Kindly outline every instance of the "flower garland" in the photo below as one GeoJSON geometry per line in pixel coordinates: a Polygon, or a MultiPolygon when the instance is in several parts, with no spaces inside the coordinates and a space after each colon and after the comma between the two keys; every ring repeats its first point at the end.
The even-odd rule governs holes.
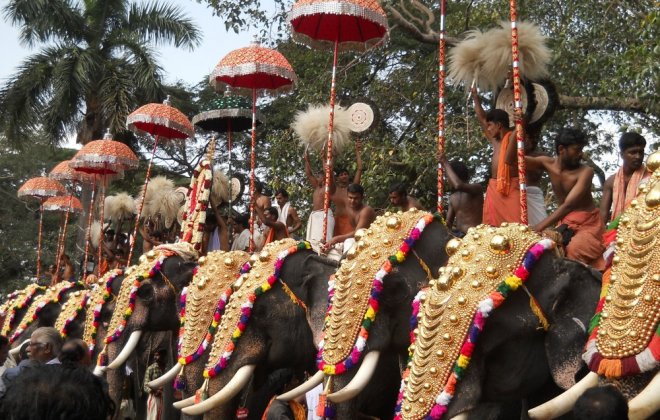
{"type": "Polygon", "coordinates": [[[184,206],[183,221],[183,226],[181,232],[181,241],[192,243],[196,250],[200,250],[201,248],[204,227],[211,189],[212,175],[211,165],[208,159],[202,159],[198,166],[194,170],[187,199],[184,206]]]}
{"type": "Polygon", "coordinates": [[[63,282],[47,290],[46,294],[36,302],[37,305],[30,317],[30,308],[25,316],[23,321],[8,340],[11,344],[37,319],[40,312],[47,304],[54,303],[58,303],[61,299],[64,293],[77,285],[81,286],[81,283],[63,282]],[[54,291],[57,291],[57,295],[51,296],[54,291]]]}
{"type": "MultiPolygon", "coordinates": [[[[438,420],[447,412],[448,406],[454,396],[457,383],[462,377],[469,364],[478,336],[483,330],[486,320],[495,308],[500,306],[511,293],[518,289],[528,278],[532,267],[538,261],[545,251],[551,249],[555,246],[554,242],[548,239],[542,239],[530,248],[526,253],[520,266],[508,277],[503,281],[484,299],[478,303],[478,307],[465,339],[460,350],[460,354],[442,391],[436,398],[435,403],[430,412],[424,419],[438,420]]],[[[395,420],[399,420],[403,418],[401,414],[405,388],[405,381],[410,372],[409,367],[404,373],[395,410],[395,420]]],[[[417,305],[417,311],[414,316],[419,312],[419,299],[417,305]]],[[[414,338],[410,346],[415,344],[414,338]]],[[[421,298],[421,293],[417,296],[421,298]]]]}
{"type": "Polygon", "coordinates": [[[62,338],[66,339],[68,335],[68,329],[72,322],[79,316],[86,306],[91,294],[90,292],[83,292],[83,296],[76,307],[74,313],[64,321],[65,322],[60,330],[60,334],[62,338]]]}
{"type": "Polygon", "coordinates": [[[274,264],[274,270],[273,274],[269,276],[267,280],[255,289],[253,293],[249,294],[246,301],[241,306],[241,314],[231,338],[231,342],[229,342],[217,363],[212,367],[205,370],[203,374],[207,380],[216,376],[227,366],[238,340],[244,331],[250,318],[253,306],[257,297],[270,290],[275,282],[278,281],[282,267],[286,258],[291,255],[299,251],[312,249],[310,243],[306,241],[302,241],[297,244],[280,252],[274,264]]]}
{"type": "Polygon", "coordinates": [[[13,303],[14,304],[9,311],[8,315],[5,319],[1,334],[7,336],[13,327],[14,319],[15,321],[16,311],[24,308],[30,304],[33,298],[37,292],[41,291],[45,291],[47,288],[44,286],[39,286],[35,284],[31,284],[25,289],[25,295],[23,299],[13,303]]]}
{"type": "MultiPolygon", "coordinates": [[[[114,280],[123,274],[123,269],[114,269],[105,275],[106,276],[105,286],[101,297],[92,310],[93,317],[89,334],[84,335],[89,337],[87,343],[91,355],[95,348],[98,329],[101,321],[101,313],[102,309],[112,294],[112,285],[114,280]]],[[[92,298],[87,299],[87,304],[90,305],[95,304],[92,298]]]]}
{"type": "MultiPolygon", "coordinates": [[[[326,375],[341,375],[359,362],[367,342],[369,334],[369,330],[376,317],[379,307],[379,298],[383,288],[383,280],[392,270],[396,266],[404,262],[408,254],[420,237],[425,228],[435,220],[440,222],[443,218],[437,213],[433,215],[428,214],[421,218],[410,232],[408,236],[402,243],[396,253],[388,257],[374,276],[368,308],[364,316],[357,339],[349,356],[343,361],[336,364],[328,364],[323,359],[324,338],[320,341],[317,357],[317,363],[318,369],[323,371],[326,375]]],[[[333,275],[329,284],[329,303],[326,315],[326,325],[332,308],[332,298],[335,292],[333,275]]]]}

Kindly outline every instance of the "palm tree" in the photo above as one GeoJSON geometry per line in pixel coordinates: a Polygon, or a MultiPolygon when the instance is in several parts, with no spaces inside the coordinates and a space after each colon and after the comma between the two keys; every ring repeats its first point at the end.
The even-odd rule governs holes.
{"type": "Polygon", "coordinates": [[[122,130],[128,113],[141,104],[162,99],[161,69],[153,49],[154,45],[167,43],[191,49],[199,44],[201,34],[196,26],[178,7],[153,1],[148,3],[119,0],[12,0],[3,9],[5,18],[21,28],[21,42],[27,46],[44,45],[41,50],[24,61],[16,72],[0,90],[0,130],[12,144],[19,145],[37,130],[42,130],[53,144],[57,144],[66,134],[76,133],[78,142],[83,143],[102,136],[104,128],[108,127],[115,131],[122,130]]]}

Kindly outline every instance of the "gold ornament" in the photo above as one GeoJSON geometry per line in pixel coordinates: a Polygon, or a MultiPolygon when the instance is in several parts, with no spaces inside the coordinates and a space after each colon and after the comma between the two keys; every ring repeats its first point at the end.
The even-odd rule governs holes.
{"type": "Polygon", "coordinates": [[[61,311],[56,321],[54,326],[61,334],[67,320],[74,317],[78,309],[82,303],[91,293],[91,291],[76,291],[69,296],[67,300],[62,307],[61,311]]]}
{"type": "Polygon", "coordinates": [[[510,241],[508,237],[504,235],[494,235],[491,239],[490,244],[490,248],[491,252],[500,253],[504,253],[508,252],[511,246],[510,241]]]}
{"type": "Polygon", "coordinates": [[[454,255],[461,246],[461,240],[457,238],[452,238],[452,239],[448,241],[445,247],[446,252],[448,256],[450,256],[454,255]]]}
{"type": "Polygon", "coordinates": [[[655,173],[658,168],[660,168],[660,151],[657,151],[648,156],[646,163],[647,167],[650,171],[655,173]]]}

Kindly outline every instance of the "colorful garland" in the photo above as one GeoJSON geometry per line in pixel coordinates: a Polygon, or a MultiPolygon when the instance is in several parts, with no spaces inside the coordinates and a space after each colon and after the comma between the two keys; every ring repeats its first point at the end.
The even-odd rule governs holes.
{"type": "MultiPolygon", "coordinates": [[[[383,288],[383,280],[392,270],[396,266],[404,262],[408,254],[420,237],[425,228],[435,220],[440,221],[442,220],[441,216],[437,213],[433,215],[428,214],[421,218],[410,232],[408,237],[403,241],[395,255],[389,256],[375,275],[373,281],[369,305],[361,325],[358,337],[349,357],[343,361],[336,364],[327,364],[323,359],[324,338],[320,341],[317,357],[317,363],[318,369],[323,371],[326,375],[340,375],[358,363],[361,357],[367,342],[370,328],[376,317],[379,307],[379,298],[383,288]]],[[[334,295],[334,275],[329,282],[329,303],[326,315],[326,324],[329,319],[329,315],[332,310],[332,298],[334,295]]]]}
{"type": "MultiPolygon", "coordinates": [[[[115,269],[107,274],[107,278],[105,283],[105,287],[101,299],[96,304],[93,309],[93,318],[88,344],[90,354],[92,354],[95,348],[98,329],[101,321],[101,313],[102,309],[112,294],[112,284],[115,279],[123,274],[123,269],[115,269]]],[[[91,298],[86,301],[90,305],[95,303],[91,298]]]]}
{"type": "Polygon", "coordinates": [[[16,314],[16,311],[24,308],[30,304],[33,298],[38,291],[43,291],[47,289],[45,286],[39,286],[35,284],[32,284],[25,289],[25,295],[24,299],[14,304],[9,311],[8,317],[5,318],[5,320],[1,334],[7,336],[9,332],[11,332],[16,314]]]}
{"type": "MultiPolygon", "coordinates": [[[[461,347],[460,354],[444,387],[443,391],[437,396],[435,404],[425,419],[438,420],[445,414],[454,395],[457,383],[462,377],[469,364],[478,336],[483,330],[486,320],[494,309],[500,306],[511,293],[518,289],[528,278],[532,267],[538,261],[545,251],[554,248],[554,242],[548,239],[542,239],[530,248],[525,255],[521,264],[512,274],[499,284],[493,292],[479,303],[471,326],[468,331],[466,338],[461,347]]],[[[395,420],[402,420],[401,410],[406,386],[404,381],[409,376],[410,368],[404,372],[395,412],[395,420]]],[[[419,300],[417,306],[417,314],[419,311],[419,300]]],[[[416,344],[414,338],[410,345],[416,344]]],[[[415,313],[415,305],[412,309],[415,313]]]]}
{"type": "Polygon", "coordinates": [[[66,339],[68,335],[68,328],[75,319],[79,316],[86,306],[91,294],[90,292],[83,292],[84,294],[79,304],[75,309],[75,313],[64,321],[64,324],[60,330],[60,334],[62,338],[66,339]]]}
{"type": "Polygon", "coordinates": [[[241,315],[238,321],[230,342],[225,349],[221,357],[215,365],[211,368],[206,369],[203,374],[206,379],[215,377],[227,366],[238,340],[242,335],[250,318],[253,306],[257,297],[270,290],[275,282],[278,281],[282,267],[286,258],[291,255],[299,251],[312,249],[310,243],[306,241],[301,241],[298,244],[280,252],[274,264],[274,272],[267,280],[255,289],[241,306],[241,315]]]}
{"type": "Polygon", "coordinates": [[[211,163],[206,159],[202,159],[200,163],[194,170],[190,185],[190,189],[184,207],[183,220],[183,224],[181,232],[181,240],[193,244],[194,248],[199,251],[201,248],[204,226],[206,219],[206,211],[208,207],[211,188],[212,176],[211,163]]]}

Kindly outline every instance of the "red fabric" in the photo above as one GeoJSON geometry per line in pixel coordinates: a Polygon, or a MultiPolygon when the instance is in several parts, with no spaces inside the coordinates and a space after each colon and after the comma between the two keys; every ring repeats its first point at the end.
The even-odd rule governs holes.
{"type": "Polygon", "coordinates": [[[591,211],[575,211],[570,213],[561,220],[558,224],[567,224],[570,229],[574,231],[574,235],[566,248],[566,256],[570,258],[584,263],[590,265],[596,269],[601,271],[605,269],[605,262],[602,256],[605,248],[602,242],[602,238],[604,231],[604,224],[601,218],[599,209],[596,208],[591,211]]]}
{"type": "Polygon", "coordinates": [[[497,190],[498,179],[490,179],[485,197],[483,211],[483,223],[493,226],[498,227],[504,222],[510,222],[520,223],[520,195],[518,177],[510,178],[510,186],[508,195],[500,194],[497,190]]]}
{"type": "MultiPolygon", "coordinates": [[[[275,233],[275,229],[271,227],[264,243],[264,245],[265,245],[274,241],[275,233]]],[[[290,237],[289,233],[287,229],[285,229],[287,239],[288,238],[290,237]]]]}
{"type": "Polygon", "coordinates": [[[624,191],[625,178],[622,167],[616,172],[614,180],[612,198],[612,208],[610,221],[616,219],[636,196],[638,186],[644,181],[649,178],[651,174],[644,164],[639,169],[632,174],[630,178],[627,187],[624,191]]]}
{"type": "Polygon", "coordinates": [[[500,150],[498,162],[497,181],[496,185],[497,189],[497,192],[505,196],[508,196],[510,192],[511,180],[511,165],[506,163],[506,151],[508,148],[512,132],[510,131],[503,136],[500,146],[500,150]]]}

